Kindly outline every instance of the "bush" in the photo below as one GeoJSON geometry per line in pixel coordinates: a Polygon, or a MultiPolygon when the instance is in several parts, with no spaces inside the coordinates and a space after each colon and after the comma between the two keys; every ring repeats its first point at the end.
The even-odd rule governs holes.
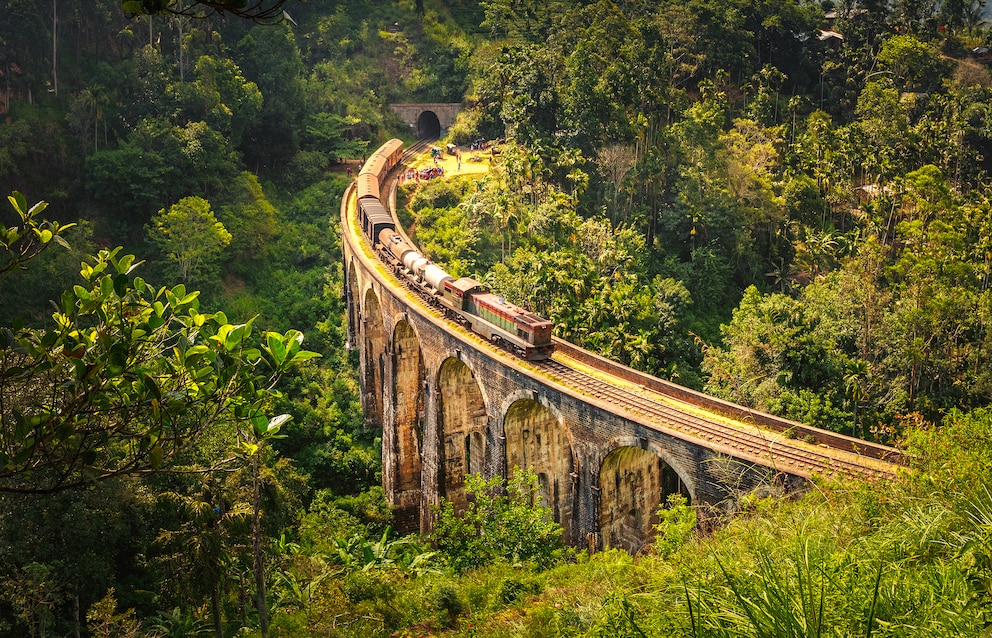
{"type": "Polygon", "coordinates": [[[470,180],[458,179],[450,179],[442,180],[423,181],[410,200],[409,207],[414,211],[434,208],[438,209],[453,208],[457,207],[462,198],[469,192],[469,187],[474,183],[470,180]]]}
{"type": "Polygon", "coordinates": [[[391,600],[395,595],[395,585],[381,574],[359,571],[350,573],[341,583],[342,592],[351,603],[356,604],[364,601],[391,600]]]}
{"type": "Polygon", "coordinates": [[[446,614],[448,626],[453,626],[457,617],[462,613],[464,606],[458,595],[456,589],[450,585],[444,584],[437,587],[433,593],[432,602],[435,609],[446,614]]]}
{"type": "Polygon", "coordinates": [[[283,184],[287,189],[296,190],[305,188],[321,180],[329,163],[328,157],[324,153],[317,151],[299,151],[292,159],[283,175],[283,184]]]}
{"type": "Polygon", "coordinates": [[[459,145],[465,145],[469,144],[480,136],[479,129],[479,125],[484,115],[480,109],[468,109],[460,112],[455,121],[448,130],[447,135],[447,139],[452,143],[459,145]]]}
{"type": "Polygon", "coordinates": [[[500,585],[498,594],[500,599],[504,604],[509,605],[519,600],[529,594],[538,594],[541,590],[540,584],[532,579],[524,579],[517,577],[510,577],[500,585]]]}
{"type": "Polygon", "coordinates": [[[514,564],[530,563],[543,569],[560,558],[564,548],[562,539],[563,529],[552,518],[550,509],[540,505],[537,476],[532,471],[515,468],[513,477],[506,484],[506,494],[502,496],[503,480],[500,476],[487,481],[480,476],[473,475],[466,478],[465,489],[469,497],[468,509],[460,516],[455,515],[453,504],[446,499],[441,505],[431,539],[438,550],[447,557],[451,566],[459,572],[499,562],[514,564]]]}
{"type": "Polygon", "coordinates": [[[661,505],[658,510],[659,523],[654,526],[656,532],[655,543],[655,549],[660,556],[666,557],[672,554],[684,545],[693,537],[697,523],[697,518],[695,510],[689,506],[686,498],[679,493],[669,495],[666,503],[661,505]]]}

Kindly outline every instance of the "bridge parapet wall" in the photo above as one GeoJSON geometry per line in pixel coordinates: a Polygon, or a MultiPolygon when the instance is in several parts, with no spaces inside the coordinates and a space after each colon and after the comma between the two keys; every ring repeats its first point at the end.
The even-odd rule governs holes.
{"type": "Polygon", "coordinates": [[[887,446],[808,426],[804,424],[758,411],[714,397],[638,371],[559,339],[555,338],[556,348],[568,354],[571,358],[588,364],[597,369],[607,371],[612,375],[666,395],[678,398],[688,403],[778,432],[788,432],[792,437],[810,440],[837,449],[848,451],[898,464],[903,463],[904,459],[899,451],[887,446]]]}

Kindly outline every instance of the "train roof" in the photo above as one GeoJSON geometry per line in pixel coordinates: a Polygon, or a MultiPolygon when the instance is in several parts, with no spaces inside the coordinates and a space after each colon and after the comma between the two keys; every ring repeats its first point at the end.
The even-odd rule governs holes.
{"type": "Polygon", "coordinates": [[[392,229],[383,229],[380,233],[380,241],[384,244],[391,244],[406,243],[404,239],[400,236],[392,229]],[[385,239],[381,236],[383,232],[388,231],[392,232],[385,239]]]}
{"type": "Polygon", "coordinates": [[[552,327],[552,322],[529,311],[525,311],[517,317],[519,321],[533,328],[537,328],[545,326],[552,327]]]}
{"type": "Polygon", "coordinates": [[[463,277],[454,281],[449,284],[451,288],[460,291],[464,294],[478,288],[483,288],[483,284],[471,278],[463,277]]]}
{"type": "Polygon", "coordinates": [[[393,164],[394,156],[402,151],[403,143],[400,139],[394,139],[388,141],[369,156],[365,162],[359,174],[374,174],[378,180],[385,169],[390,168],[393,164]]]}
{"type": "Polygon", "coordinates": [[[376,175],[373,173],[361,173],[357,179],[358,198],[373,197],[378,198],[380,195],[380,185],[376,175]]]}
{"type": "Polygon", "coordinates": [[[389,156],[391,156],[399,151],[401,151],[403,147],[403,141],[397,138],[393,138],[384,143],[377,151],[389,156]]]}
{"type": "Polygon", "coordinates": [[[474,296],[476,304],[490,307],[512,315],[514,320],[532,328],[539,328],[552,325],[551,321],[543,318],[529,311],[507,301],[503,296],[491,293],[479,293],[474,296]]]}
{"type": "Polygon", "coordinates": [[[365,216],[370,222],[375,224],[386,223],[392,224],[393,220],[392,216],[386,209],[378,199],[370,198],[359,199],[359,203],[365,216]]]}
{"type": "Polygon", "coordinates": [[[387,166],[388,156],[376,153],[368,158],[362,168],[359,174],[362,175],[374,175],[377,179],[387,166]]]}

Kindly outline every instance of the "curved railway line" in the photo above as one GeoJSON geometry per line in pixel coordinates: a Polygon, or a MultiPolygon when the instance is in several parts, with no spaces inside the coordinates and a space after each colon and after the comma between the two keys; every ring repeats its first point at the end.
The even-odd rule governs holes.
{"type": "Polygon", "coordinates": [[[638,393],[624,389],[568,365],[564,362],[552,359],[535,363],[538,367],[563,384],[575,388],[585,395],[614,406],[653,424],[666,426],[701,441],[706,445],[747,457],[771,468],[805,476],[814,474],[831,475],[838,474],[876,479],[894,475],[897,465],[877,459],[829,448],[825,449],[747,424],[732,425],[722,422],[729,419],[706,418],[697,413],[683,410],[651,397],[651,390],[638,393]]]}
{"type": "MultiPolygon", "coordinates": [[[[858,477],[871,480],[893,477],[902,465],[901,453],[893,448],[820,430],[726,404],[733,409],[720,409],[719,401],[642,374],[611,362],[597,363],[596,355],[573,357],[559,349],[550,360],[529,362],[521,369],[530,374],[539,373],[543,381],[553,383],[568,392],[599,403],[610,405],[610,409],[650,428],[667,432],[680,438],[695,441],[704,447],[778,471],[808,478],[814,476],[858,477]]],[[[438,319],[444,319],[440,311],[430,306],[403,277],[395,277],[393,281],[438,319]]],[[[433,140],[422,140],[403,154],[401,166],[418,153],[429,147],[433,140]]],[[[493,349],[505,356],[519,361],[504,349],[490,343],[493,349]]],[[[570,344],[567,349],[575,353],[586,352],[570,344]]],[[[395,221],[394,206],[389,206],[395,221]]],[[[402,233],[401,225],[397,221],[397,230],[402,233]]]]}

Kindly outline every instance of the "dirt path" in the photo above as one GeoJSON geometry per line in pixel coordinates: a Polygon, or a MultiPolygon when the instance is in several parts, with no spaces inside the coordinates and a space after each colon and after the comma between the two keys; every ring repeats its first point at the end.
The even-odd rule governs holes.
{"type": "MultiPolygon", "coordinates": [[[[465,175],[482,175],[488,172],[491,155],[489,150],[481,151],[466,150],[460,147],[458,151],[461,155],[460,168],[456,157],[444,152],[437,164],[444,169],[445,177],[465,175]],[[480,161],[471,161],[476,158],[480,161]]],[[[410,163],[410,167],[418,171],[435,165],[428,151],[418,156],[410,163]]]]}

